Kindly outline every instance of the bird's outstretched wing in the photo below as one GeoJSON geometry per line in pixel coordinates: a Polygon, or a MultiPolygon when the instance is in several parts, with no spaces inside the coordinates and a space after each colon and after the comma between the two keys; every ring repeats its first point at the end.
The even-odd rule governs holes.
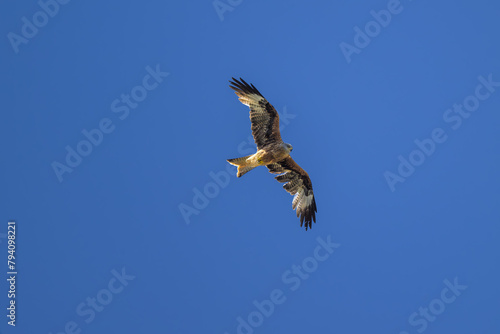
{"type": "Polygon", "coordinates": [[[283,160],[266,166],[271,173],[278,174],[275,178],[279,183],[284,183],[283,188],[293,196],[292,208],[296,210],[298,218],[300,216],[301,227],[303,223],[305,220],[305,229],[312,228],[312,221],[315,221],[315,215],[317,209],[310,178],[306,171],[299,166],[291,157],[288,157],[283,160]]]}
{"type": "Polygon", "coordinates": [[[230,86],[235,92],[242,103],[250,107],[250,112],[251,128],[254,139],[258,149],[260,149],[268,144],[272,143],[281,142],[281,139],[279,127],[279,115],[275,109],[252,84],[248,84],[242,79],[238,80],[234,78],[230,82],[230,86]]]}

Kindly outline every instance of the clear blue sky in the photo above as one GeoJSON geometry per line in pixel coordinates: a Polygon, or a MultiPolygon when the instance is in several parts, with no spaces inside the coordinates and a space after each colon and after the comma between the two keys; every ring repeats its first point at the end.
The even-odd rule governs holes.
{"type": "Polygon", "coordinates": [[[306,3],[302,1],[155,1],[142,4],[119,1],[95,2],[42,0],[2,3],[0,12],[1,90],[0,258],[2,262],[0,290],[0,333],[347,333],[493,333],[499,333],[500,190],[500,45],[498,41],[500,5],[492,1],[469,2],[408,0],[306,3]],[[318,207],[317,222],[309,232],[300,227],[289,196],[264,168],[255,169],[238,180],[225,160],[253,152],[248,112],[227,84],[234,75],[254,84],[282,115],[282,138],[295,147],[292,156],[311,176],[318,207]],[[16,329],[7,324],[7,223],[16,220],[16,329]]]}

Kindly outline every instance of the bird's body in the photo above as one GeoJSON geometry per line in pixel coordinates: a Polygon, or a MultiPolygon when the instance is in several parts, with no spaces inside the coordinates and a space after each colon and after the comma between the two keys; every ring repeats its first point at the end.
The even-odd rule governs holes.
{"type": "Polygon", "coordinates": [[[247,172],[256,167],[261,166],[266,166],[275,162],[283,160],[290,155],[291,148],[290,150],[291,145],[282,142],[280,143],[271,143],[260,149],[254,154],[249,156],[235,159],[229,159],[228,162],[238,167],[237,177],[240,177],[247,172]],[[246,172],[242,172],[244,168],[246,172]]]}
{"type": "Polygon", "coordinates": [[[233,78],[230,87],[234,90],[242,103],[250,107],[250,116],[252,133],[257,147],[257,153],[244,157],[226,160],[231,164],[238,167],[237,177],[240,177],[251,170],[259,166],[266,166],[270,172],[279,175],[275,177],[279,182],[284,183],[283,188],[294,196],[292,208],[297,210],[297,214],[300,218],[301,227],[305,219],[305,229],[312,228],[312,221],[315,222],[316,204],[312,188],[312,184],[308,175],[290,156],[292,146],[282,141],[279,129],[279,116],[275,109],[254,86],[247,83],[242,79],[238,80],[233,78]]]}

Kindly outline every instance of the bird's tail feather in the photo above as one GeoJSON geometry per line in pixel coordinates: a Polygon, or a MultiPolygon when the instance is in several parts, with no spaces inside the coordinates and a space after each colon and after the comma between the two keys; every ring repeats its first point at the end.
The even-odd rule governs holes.
{"type": "Polygon", "coordinates": [[[238,167],[237,173],[237,177],[240,177],[256,167],[258,166],[254,166],[250,165],[247,163],[247,159],[251,157],[252,155],[247,156],[233,159],[227,159],[227,160],[230,164],[238,167]]]}

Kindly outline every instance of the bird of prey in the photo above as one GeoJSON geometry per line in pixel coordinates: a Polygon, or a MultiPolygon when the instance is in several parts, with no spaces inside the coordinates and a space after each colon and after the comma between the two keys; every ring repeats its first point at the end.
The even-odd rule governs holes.
{"type": "Polygon", "coordinates": [[[291,145],[282,141],[279,128],[279,116],[276,110],[253,85],[246,82],[242,79],[238,80],[232,77],[231,86],[242,103],[250,107],[250,117],[252,134],[258,150],[255,154],[239,158],[226,160],[231,164],[237,166],[237,178],[241,176],[258,166],[266,166],[272,174],[280,174],[274,178],[280,183],[284,183],[283,188],[293,196],[292,207],[300,218],[301,228],[305,222],[305,230],[312,227],[312,221],[316,222],[315,214],[317,209],[310,178],[308,174],[290,157],[290,153],[293,149],[291,145]]]}

